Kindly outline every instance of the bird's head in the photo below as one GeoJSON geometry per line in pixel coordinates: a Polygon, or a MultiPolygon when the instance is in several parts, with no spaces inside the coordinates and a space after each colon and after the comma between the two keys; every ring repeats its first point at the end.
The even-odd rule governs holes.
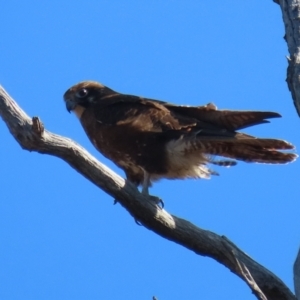
{"type": "Polygon", "coordinates": [[[69,112],[73,111],[77,116],[79,119],[85,110],[87,108],[98,101],[103,97],[115,93],[114,91],[105,86],[100,83],[93,81],[85,81],[77,84],[68,89],[65,93],[63,97],[66,104],[66,107],[69,112]]]}

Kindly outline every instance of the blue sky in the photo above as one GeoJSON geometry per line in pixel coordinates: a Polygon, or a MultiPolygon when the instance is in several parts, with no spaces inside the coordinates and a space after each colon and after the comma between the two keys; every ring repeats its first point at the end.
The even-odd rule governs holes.
{"type": "MultiPolygon", "coordinates": [[[[287,47],[283,39],[284,31],[280,8],[271,1],[183,1],[78,1],[4,1],[1,6],[1,27],[0,83],[30,116],[40,116],[47,130],[72,138],[119,174],[124,174],[98,153],[89,142],[75,116],[68,114],[61,99],[63,94],[72,84],[89,79],[99,81],[117,91],[183,104],[200,105],[213,101],[219,108],[277,111],[284,117],[269,124],[251,128],[246,132],[263,137],[284,138],[299,147],[299,119],[295,111],[285,80],[287,47]]],[[[4,123],[0,121],[0,133],[2,140],[0,151],[1,174],[0,209],[0,299],[151,299],[154,294],[159,300],[180,299],[255,299],[246,284],[224,267],[212,259],[200,256],[137,225],[129,214],[119,205],[113,205],[113,199],[100,190],[58,158],[22,150],[9,133],[4,123]]],[[[299,199],[299,160],[293,164],[278,166],[239,163],[236,167],[219,169],[220,175],[209,180],[164,181],[158,182],[150,192],[163,198],[169,212],[192,222],[198,226],[227,237],[254,259],[273,272],[292,288],[292,267],[299,245],[300,238],[299,199]]]]}

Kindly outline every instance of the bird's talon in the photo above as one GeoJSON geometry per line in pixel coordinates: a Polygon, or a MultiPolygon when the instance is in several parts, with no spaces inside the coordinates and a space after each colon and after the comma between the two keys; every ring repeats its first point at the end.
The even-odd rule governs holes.
{"type": "Polygon", "coordinates": [[[164,201],[161,199],[160,198],[161,209],[164,209],[164,201]]]}
{"type": "Polygon", "coordinates": [[[135,223],[139,226],[143,226],[141,222],[140,224],[140,221],[135,218],[134,217],[135,223]]]}
{"type": "Polygon", "coordinates": [[[156,196],[153,196],[149,195],[150,200],[154,202],[159,208],[163,209],[164,207],[164,201],[160,198],[156,196]]]}

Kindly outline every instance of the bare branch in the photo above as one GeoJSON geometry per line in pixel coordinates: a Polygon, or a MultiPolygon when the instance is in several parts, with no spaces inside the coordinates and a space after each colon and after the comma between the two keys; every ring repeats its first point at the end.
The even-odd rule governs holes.
{"type": "Polygon", "coordinates": [[[285,26],[285,39],[287,43],[290,56],[288,57],[287,80],[288,87],[291,92],[295,107],[299,116],[300,116],[300,29],[300,0],[272,0],[280,5],[282,11],[283,19],[285,26]]]}
{"type": "Polygon", "coordinates": [[[248,269],[245,265],[240,263],[238,259],[236,257],[236,262],[238,266],[241,273],[245,279],[249,286],[252,290],[255,295],[256,295],[258,299],[264,300],[268,300],[259,287],[255,281],[253,277],[248,269]]]}
{"type": "Polygon", "coordinates": [[[300,248],[298,251],[297,257],[295,261],[293,270],[294,274],[294,283],[295,291],[297,299],[300,299],[300,248]]]}
{"type": "Polygon", "coordinates": [[[249,257],[225,237],[199,228],[187,221],[170,214],[164,210],[159,208],[145,196],[140,193],[136,187],[116,174],[98,161],[83,148],[72,140],[52,133],[44,129],[41,121],[35,116],[32,120],[0,86],[0,114],[12,134],[23,149],[56,156],[62,159],[89,180],[114,198],[137,220],[147,228],[165,238],[181,245],[193,251],[199,255],[211,257],[228,268],[248,284],[258,299],[264,299],[257,296],[257,291],[254,285],[249,284],[249,280],[255,282],[264,295],[270,300],[296,300],[295,296],[279,278],[249,257]]]}
{"type": "Polygon", "coordinates": [[[231,258],[233,263],[235,263],[240,276],[244,278],[246,282],[251,289],[253,293],[257,296],[258,299],[263,300],[268,300],[255,281],[249,270],[246,266],[246,265],[240,262],[237,256],[237,254],[233,248],[229,247],[231,243],[225,236],[223,239],[229,243],[224,243],[224,245],[227,249],[229,251],[227,252],[232,254],[231,258]]]}

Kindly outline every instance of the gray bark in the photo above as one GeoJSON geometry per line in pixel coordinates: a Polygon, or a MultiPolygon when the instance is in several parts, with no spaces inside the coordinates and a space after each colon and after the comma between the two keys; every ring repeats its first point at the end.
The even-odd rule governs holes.
{"type": "Polygon", "coordinates": [[[283,300],[296,300],[295,296],[282,281],[271,272],[256,262],[225,237],[197,227],[191,223],[175,216],[160,208],[152,200],[138,192],[136,187],[116,174],[98,161],[82,147],[70,139],[54,134],[44,129],[42,122],[36,117],[30,118],[0,86],[0,114],[10,132],[23,149],[59,157],[90,181],[117,200],[132,216],[148,229],[169,240],[183,246],[201,256],[209,256],[225,266],[242,279],[247,284],[258,299],[283,300]]]}
{"type": "MultiPolygon", "coordinates": [[[[283,20],[285,27],[285,35],[284,37],[287,43],[290,56],[288,58],[287,78],[286,80],[293,99],[296,110],[300,117],[300,0],[272,0],[276,3],[279,4],[282,11],[283,20]]],[[[300,250],[299,250],[294,266],[294,283],[296,295],[297,299],[300,299],[300,250]]]]}
{"type": "Polygon", "coordinates": [[[282,12],[283,19],[285,27],[285,35],[284,37],[287,43],[288,47],[289,54],[288,61],[287,76],[286,80],[297,112],[300,117],[300,0],[272,0],[280,5],[282,12]]]}
{"type": "Polygon", "coordinates": [[[294,281],[295,291],[297,299],[300,299],[300,249],[299,249],[296,260],[294,264],[294,281]]]}

